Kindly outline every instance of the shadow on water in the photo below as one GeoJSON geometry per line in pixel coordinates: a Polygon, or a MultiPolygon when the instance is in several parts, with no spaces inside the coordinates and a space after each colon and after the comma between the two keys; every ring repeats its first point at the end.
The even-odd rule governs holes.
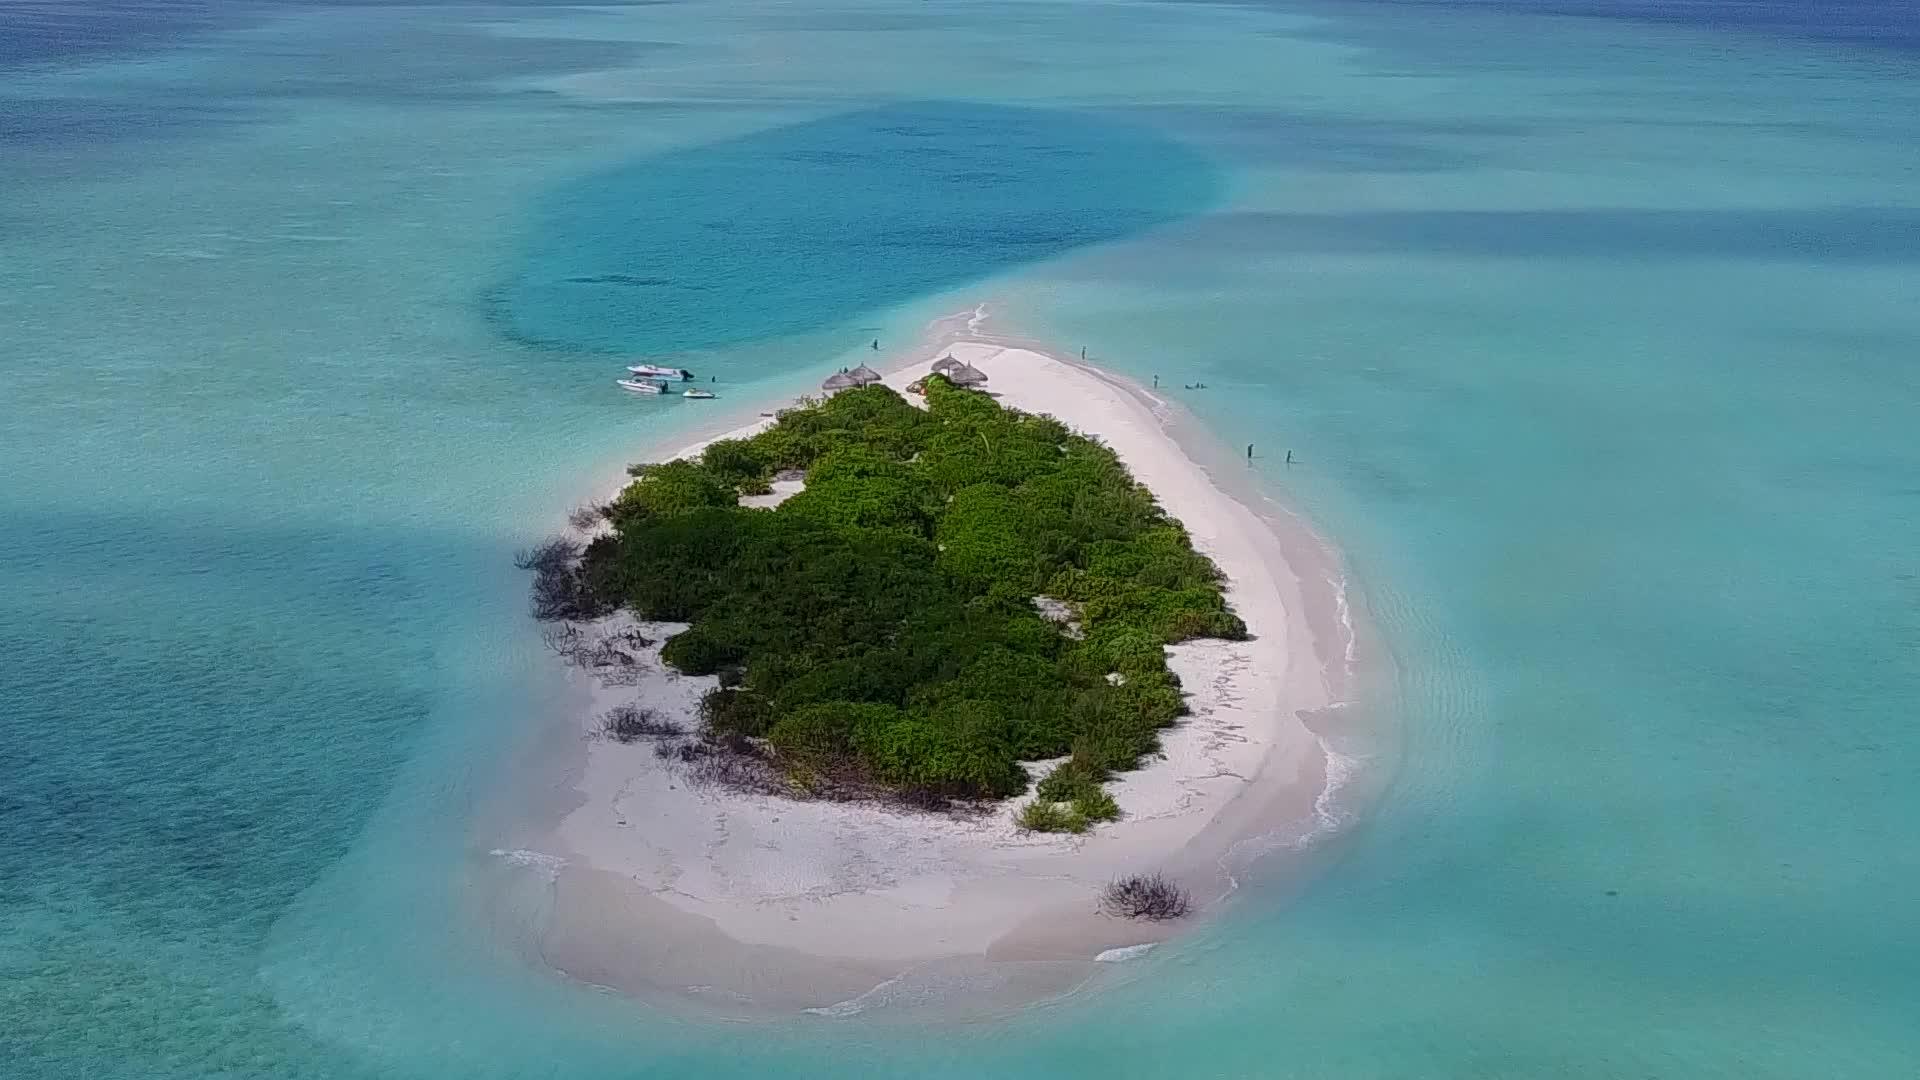
{"type": "Polygon", "coordinates": [[[1826,42],[1898,57],[1920,53],[1920,9],[1905,0],[1555,0],[1289,0],[1283,5],[1269,0],[1241,0],[1252,7],[1331,16],[1342,23],[1333,36],[1347,40],[1354,30],[1353,20],[1377,20],[1391,37],[1399,28],[1418,23],[1423,32],[1448,19],[1469,18],[1476,11],[1501,16],[1530,15],[1616,21],[1807,42],[1826,42]]]}
{"type": "Polygon", "coordinates": [[[0,34],[0,69],[21,65],[68,61],[76,58],[117,52],[130,53],[164,46],[181,38],[219,26],[221,18],[210,0],[111,0],[79,4],[53,0],[9,0],[4,18],[7,30],[0,34]]]}
{"type": "MultiPolygon", "coordinates": [[[[1504,11],[1619,19],[1693,26],[1711,30],[1756,32],[1785,37],[1853,43],[1905,52],[1920,52],[1920,16],[1906,0],[1828,0],[1819,4],[1800,0],[1471,0],[1475,5],[1504,11]]],[[[1431,10],[1438,0],[1391,0],[1393,6],[1431,10]]],[[[1452,7],[1458,0],[1445,0],[1452,7]]]]}
{"type": "MultiPolygon", "coordinates": [[[[101,150],[114,144],[180,139],[283,118],[285,107],[313,100],[383,105],[494,101],[519,93],[510,80],[617,67],[677,47],[671,43],[541,37],[540,9],[565,10],[558,0],[527,0],[481,8],[459,3],[374,5],[315,0],[277,5],[238,2],[216,6],[195,0],[87,4],[28,0],[0,14],[0,73],[25,72],[29,76],[0,82],[0,148],[14,154],[101,150]],[[478,18],[478,12],[527,12],[528,34],[498,34],[478,18]],[[31,77],[67,68],[77,73],[69,77],[31,77]]],[[[625,0],[623,8],[667,0],[625,0]]]]}
{"type": "MultiPolygon", "coordinates": [[[[64,64],[107,58],[131,57],[160,52],[220,31],[258,27],[275,19],[311,11],[352,14],[361,17],[379,13],[379,8],[418,13],[442,25],[455,20],[435,13],[437,8],[449,11],[477,10],[496,15],[549,8],[560,10],[574,6],[567,0],[498,0],[479,6],[460,0],[427,0],[405,3],[369,3],[350,0],[90,0],[85,4],[65,0],[6,0],[0,20],[0,70],[64,64]]],[[[604,7],[627,8],[668,5],[680,0],[610,0],[604,7]]],[[[433,64],[452,54],[412,52],[403,55],[413,64],[433,64]]],[[[468,44],[485,40],[477,35],[466,35],[468,44]]],[[[582,49],[601,44],[582,41],[582,49]]]]}
{"type": "Polygon", "coordinates": [[[1148,130],[1084,112],[945,102],[902,103],[842,114],[624,164],[551,191],[534,214],[517,268],[489,299],[496,326],[513,339],[554,349],[659,352],[716,348],[796,334],[1085,246],[1126,237],[1196,212],[1212,201],[1221,186],[1215,169],[1196,153],[1148,130]]]}
{"type": "Polygon", "coordinates": [[[1920,250],[1920,211],[1897,207],[1855,207],[1706,210],[1641,209],[1380,211],[1330,214],[1288,213],[1239,213],[1216,215],[1196,224],[1187,239],[1251,251],[1302,254],[1409,254],[1532,257],[1665,257],[1802,261],[1818,263],[1909,264],[1920,250]]]}

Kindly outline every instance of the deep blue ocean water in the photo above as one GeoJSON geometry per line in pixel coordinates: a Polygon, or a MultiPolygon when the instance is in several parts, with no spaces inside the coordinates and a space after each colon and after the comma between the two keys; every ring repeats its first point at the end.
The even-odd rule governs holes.
{"type": "Polygon", "coordinates": [[[1022,1076],[1909,1077],[1920,1059],[1920,862],[1905,839],[1920,770],[1920,599],[1909,538],[1919,534],[1920,112],[1913,13],[1893,5],[1549,3],[1248,5],[984,3],[324,6],[0,4],[0,886],[0,1077],[1022,1076]],[[1349,825],[1304,895],[1252,883],[1235,911],[1096,994],[990,1026],[925,1031],[826,1023],[741,1030],[674,1019],[541,976],[515,939],[539,907],[489,921],[465,902],[486,858],[493,781],[535,744],[554,686],[507,557],[627,454],[698,417],[612,393],[608,354],[637,347],[699,356],[741,403],[787,394],[866,346],[983,301],[1011,326],[1137,374],[1211,385],[1185,401],[1222,440],[1297,448],[1304,467],[1260,476],[1337,541],[1398,674],[1388,702],[1400,735],[1382,794],[1349,825]]]}

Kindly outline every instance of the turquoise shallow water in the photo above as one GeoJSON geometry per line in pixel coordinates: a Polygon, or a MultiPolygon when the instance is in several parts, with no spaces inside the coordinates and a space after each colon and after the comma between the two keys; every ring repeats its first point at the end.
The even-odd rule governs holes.
{"type": "Polygon", "coordinates": [[[1777,18],[1717,28],[1424,7],[1002,4],[265,8],[160,34],[163,9],[55,64],[0,73],[0,441],[9,467],[0,491],[0,1074],[27,1077],[298,1077],[863,1075],[1901,1077],[1920,1059],[1919,864],[1902,830],[1917,814],[1920,594],[1915,591],[1920,220],[1912,55],[1782,35],[1777,18]],[[691,426],[696,413],[613,396],[606,351],[635,345],[697,352],[736,403],[794,390],[876,335],[891,343],[982,299],[1006,324],[1139,376],[1212,387],[1182,399],[1226,442],[1296,449],[1300,467],[1261,463],[1261,480],[1336,537],[1398,674],[1392,779],[1302,896],[1255,880],[1233,912],[1099,994],[985,1027],[912,1032],[838,1023],[737,1031],[666,1018],[530,971],[512,930],[538,914],[538,878],[520,883],[527,909],[488,925],[460,884],[500,868],[474,824],[555,694],[506,557],[631,448],[691,426]],[[696,295],[644,321],[604,294],[672,276],[696,295]],[[905,139],[993,164],[922,187],[905,139]]]}

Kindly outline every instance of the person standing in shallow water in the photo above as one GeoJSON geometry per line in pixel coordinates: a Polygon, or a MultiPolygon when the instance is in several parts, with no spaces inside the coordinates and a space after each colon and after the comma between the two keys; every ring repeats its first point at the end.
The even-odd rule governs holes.
{"type": "Polygon", "coordinates": [[[1253,459],[1254,453],[1254,444],[1249,443],[1245,454],[1249,465],[1253,459]]]}

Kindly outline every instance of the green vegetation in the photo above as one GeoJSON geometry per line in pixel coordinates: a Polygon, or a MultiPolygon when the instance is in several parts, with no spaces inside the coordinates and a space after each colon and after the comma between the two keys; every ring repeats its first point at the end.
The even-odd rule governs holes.
{"type": "Polygon", "coordinates": [[[1085,833],[1090,827],[1090,821],[1070,805],[1043,799],[1035,799],[1022,807],[1015,820],[1020,829],[1038,832],[1056,832],[1085,833]]]}
{"type": "Polygon", "coordinates": [[[1095,823],[1118,820],[1122,814],[1115,798],[1098,784],[1080,783],[1068,798],[1047,794],[1044,783],[1038,797],[1023,806],[1015,820],[1018,827],[1028,831],[1084,833],[1095,823]]]}
{"type": "Polygon", "coordinates": [[[1039,798],[1068,803],[1089,820],[1098,821],[1115,820],[1119,815],[1118,807],[1102,786],[1105,770],[1093,771],[1072,759],[1044,777],[1035,791],[1039,798]]]}
{"type": "Polygon", "coordinates": [[[1122,813],[1112,794],[1102,789],[1095,789],[1075,798],[1071,805],[1078,815],[1091,822],[1100,822],[1118,820],[1122,813]]]}
{"type": "Polygon", "coordinates": [[[576,575],[585,610],[624,605],[642,619],[691,623],[664,646],[663,658],[683,672],[723,677],[702,708],[703,735],[710,743],[766,758],[798,788],[822,793],[895,794],[926,804],[1017,795],[1029,786],[1021,761],[1072,755],[1043,781],[1023,825],[1078,831],[1120,813],[1100,784],[1158,748],[1158,733],[1183,710],[1177,680],[1165,666],[1164,645],[1197,636],[1244,638],[1245,626],[1224,605],[1218,572],[1108,450],[1051,419],[1003,409],[992,398],[933,377],[924,411],[881,385],[856,389],[787,413],[761,435],[712,444],[699,460],[635,467],[636,480],[604,511],[614,530],[588,546],[576,575]],[[738,495],[764,491],[776,471],[805,470],[806,489],[772,510],[740,508],[738,495]],[[1066,601],[1084,633],[1073,637],[1034,609],[1037,594],[1066,601]]]}

